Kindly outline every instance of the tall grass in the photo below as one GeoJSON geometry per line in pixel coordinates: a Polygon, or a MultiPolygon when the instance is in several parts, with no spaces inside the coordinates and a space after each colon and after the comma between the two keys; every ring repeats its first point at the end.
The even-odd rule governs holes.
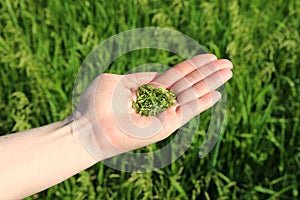
{"type": "MultiPolygon", "coordinates": [[[[198,131],[192,145],[182,157],[167,167],[151,173],[135,174],[116,171],[100,163],[52,188],[26,199],[186,199],[299,199],[300,170],[300,127],[299,123],[300,109],[300,60],[300,32],[300,2],[296,0],[258,1],[237,0],[227,1],[218,0],[200,1],[194,0],[186,1],[182,0],[152,1],[147,0],[113,1],[22,1],[0,0],[0,120],[0,134],[19,131],[61,120],[72,112],[72,89],[76,74],[86,55],[100,42],[117,33],[137,27],[151,26],[166,27],[180,31],[194,39],[220,58],[229,58],[234,64],[234,78],[226,85],[228,114],[226,129],[215,149],[204,159],[198,159],[198,151],[207,127],[207,119],[198,131]]],[[[124,73],[131,69],[127,68],[141,62],[154,61],[171,65],[179,59],[170,60],[167,53],[157,53],[141,51],[117,60],[110,72],[124,73]]]]}

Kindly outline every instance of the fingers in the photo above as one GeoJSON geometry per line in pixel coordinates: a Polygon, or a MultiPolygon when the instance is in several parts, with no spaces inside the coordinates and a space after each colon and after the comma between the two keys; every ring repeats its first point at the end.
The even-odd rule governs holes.
{"type": "MultiPolygon", "coordinates": [[[[200,66],[194,70],[186,68],[186,70],[180,74],[185,76],[181,78],[170,87],[177,95],[177,105],[167,110],[158,116],[163,122],[166,132],[175,130],[185,124],[194,117],[213,106],[221,97],[221,94],[215,90],[229,80],[232,76],[231,68],[233,67],[231,62],[225,59],[221,60],[216,60],[212,61],[200,66]],[[190,73],[186,72],[190,71],[190,73]]],[[[153,80],[156,82],[159,78],[153,80]]],[[[165,73],[170,73],[169,71],[165,73]]],[[[168,82],[169,84],[172,82],[168,82]]],[[[175,79],[171,80],[174,81],[175,79]]]]}
{"type": "Polygon", "coordinates": [[[197,68],[211,62],[215,60],[217,60],[216,56],[212,54],[201,54],[203,55],[198,55],[191,58],[176,65],[172,68],[170,69],[162,75],[152,81],[154,82],[164,86],[165,88],[169,88],[175,83],[179,80],[186,76],[188,74],[192,72],[197,68]]]}
{"type": "Polygon", "coordinates": [[[222,69],[212,74],[206,78],[183,91],[177,96],[177,102],[180,104],[184,104],[199,98],[210,92],[211,92],[215,90],[226,82],[232,77],[232,73],[230,69],[222,69]]]}
{"type": "Polygon", "coordinates": [[[202,112],[208,109],[214,105],[221,98],[221,94],[220,93],[216,91],[211,91],[213,92],[208,93],[200,98],[194,100],[184,104],[175,106],[168,109],[164,112],[160,113],[158,117],[161,121],[164,127],[164,133],[159,135],[160,139],[160,140],[165,138],[167,137],[173,132],[185,124],[190,120],[201,113],[202,112]]]}
{"type": "Polygon", "coordinates": [[[225,59],[221,59],[223,60],[216,60],[209,63],[205,65],[200,67],[188,74],[173,85],[171,88],[176,94],[178,94],[192,86],[197,83],[201,81],[210,75],[222,69],[232,69],[232,63],[229,61],[225,59]]]}
{"type": "Polygon", "coordinates": [[[202,112],[208,109],[213,106],[216,102],[220,100],[221,96],[221,94],[220,93],[216,91],[213,91],[206,94],[200,98],[194,100],[187,103],[181,105],[177,107],[176,112],[176,116],[181,119],[179,119],[175,120],[180,122],[179,127],[185,124],[190,120],[201,113],[202,112]]]}

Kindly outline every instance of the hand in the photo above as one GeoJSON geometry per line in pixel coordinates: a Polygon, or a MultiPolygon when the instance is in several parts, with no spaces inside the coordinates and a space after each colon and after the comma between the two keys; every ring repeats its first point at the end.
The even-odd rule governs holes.
{"type": "Polygon", "coordinates": [[[162,140],[167,137],[194,117],[211,107],[221,98],[221,94],[215,90],[229,80],[232,76],[232,65],[230,61],[226,60],[218,60],[214,55],[208,54],[202,54],[194,57],[177,65],[161,75],[154,72],[148,72],[125,75],[103,74],[97,77],[90,85],[81,99],[77,111],[81,114],[77,119],[75,131],[78,133],[85,147],[98,161],[121,153],[139,148],[156,142],[162,140]],[[177,97],[177,104],[156,116],[152,116],[146,117],[136,113],[132,106],[132,101],[136,98],[135,94],[139,85],[148,84],[173,90],[177,97]]]}

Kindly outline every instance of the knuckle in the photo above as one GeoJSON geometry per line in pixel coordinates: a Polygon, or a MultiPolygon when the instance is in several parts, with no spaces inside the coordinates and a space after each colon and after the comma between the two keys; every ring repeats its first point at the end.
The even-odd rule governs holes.
{"type": "Polygon", "coordinates": [[[194,85],[193,88],[194,92],[198,95],[196,96],[201,96],[203,93],[207,91],[207,86],[208,88],[206,81],[204,81],[206,80],[202,81],[194,85]]]}

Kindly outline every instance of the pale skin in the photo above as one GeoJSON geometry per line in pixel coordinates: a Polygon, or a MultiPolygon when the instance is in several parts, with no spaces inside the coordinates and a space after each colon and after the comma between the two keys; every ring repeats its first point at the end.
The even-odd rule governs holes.
{"type": "Polygon", "coordinates": [[[74,130],[74,121],[69,117],[62,121],[33,129],[0,137],[0,199],[20,199],[48,188],[63,181],[81,171],[106,158],[112,157],[124,152],[140,148],[164,139],[171,135],[174,131],[202,112],[214,105],[221,97],[220,93],[215,90],[229,80],[232,76],[232,63],[224,59],[218,60],[214,55],[206,54],[197,56],[178,64],[161,75],[154,72],[149,72],[124,75],[102,74],[93,81],[82,96],[77,110],[82,114],[76,119],[77,123],[74,130]],[[158,87],[162,87],[173,90],[177,97],[176,105],[156,116],[142,117],[132,108],[132,101],[135,97],[135,92],[138,85],[147,83],[158,87]],[[87,149],[78,135],[85,130],[92,131],[101,154],[93,155],[87,149]],[[138,130],[149,130],[157,130],[150,134],[137,137],[138,130]],[[133,125],[140,128],[132,129],[133,125]],[[127,125],[130,120],[131,125],[127,125]]]}

